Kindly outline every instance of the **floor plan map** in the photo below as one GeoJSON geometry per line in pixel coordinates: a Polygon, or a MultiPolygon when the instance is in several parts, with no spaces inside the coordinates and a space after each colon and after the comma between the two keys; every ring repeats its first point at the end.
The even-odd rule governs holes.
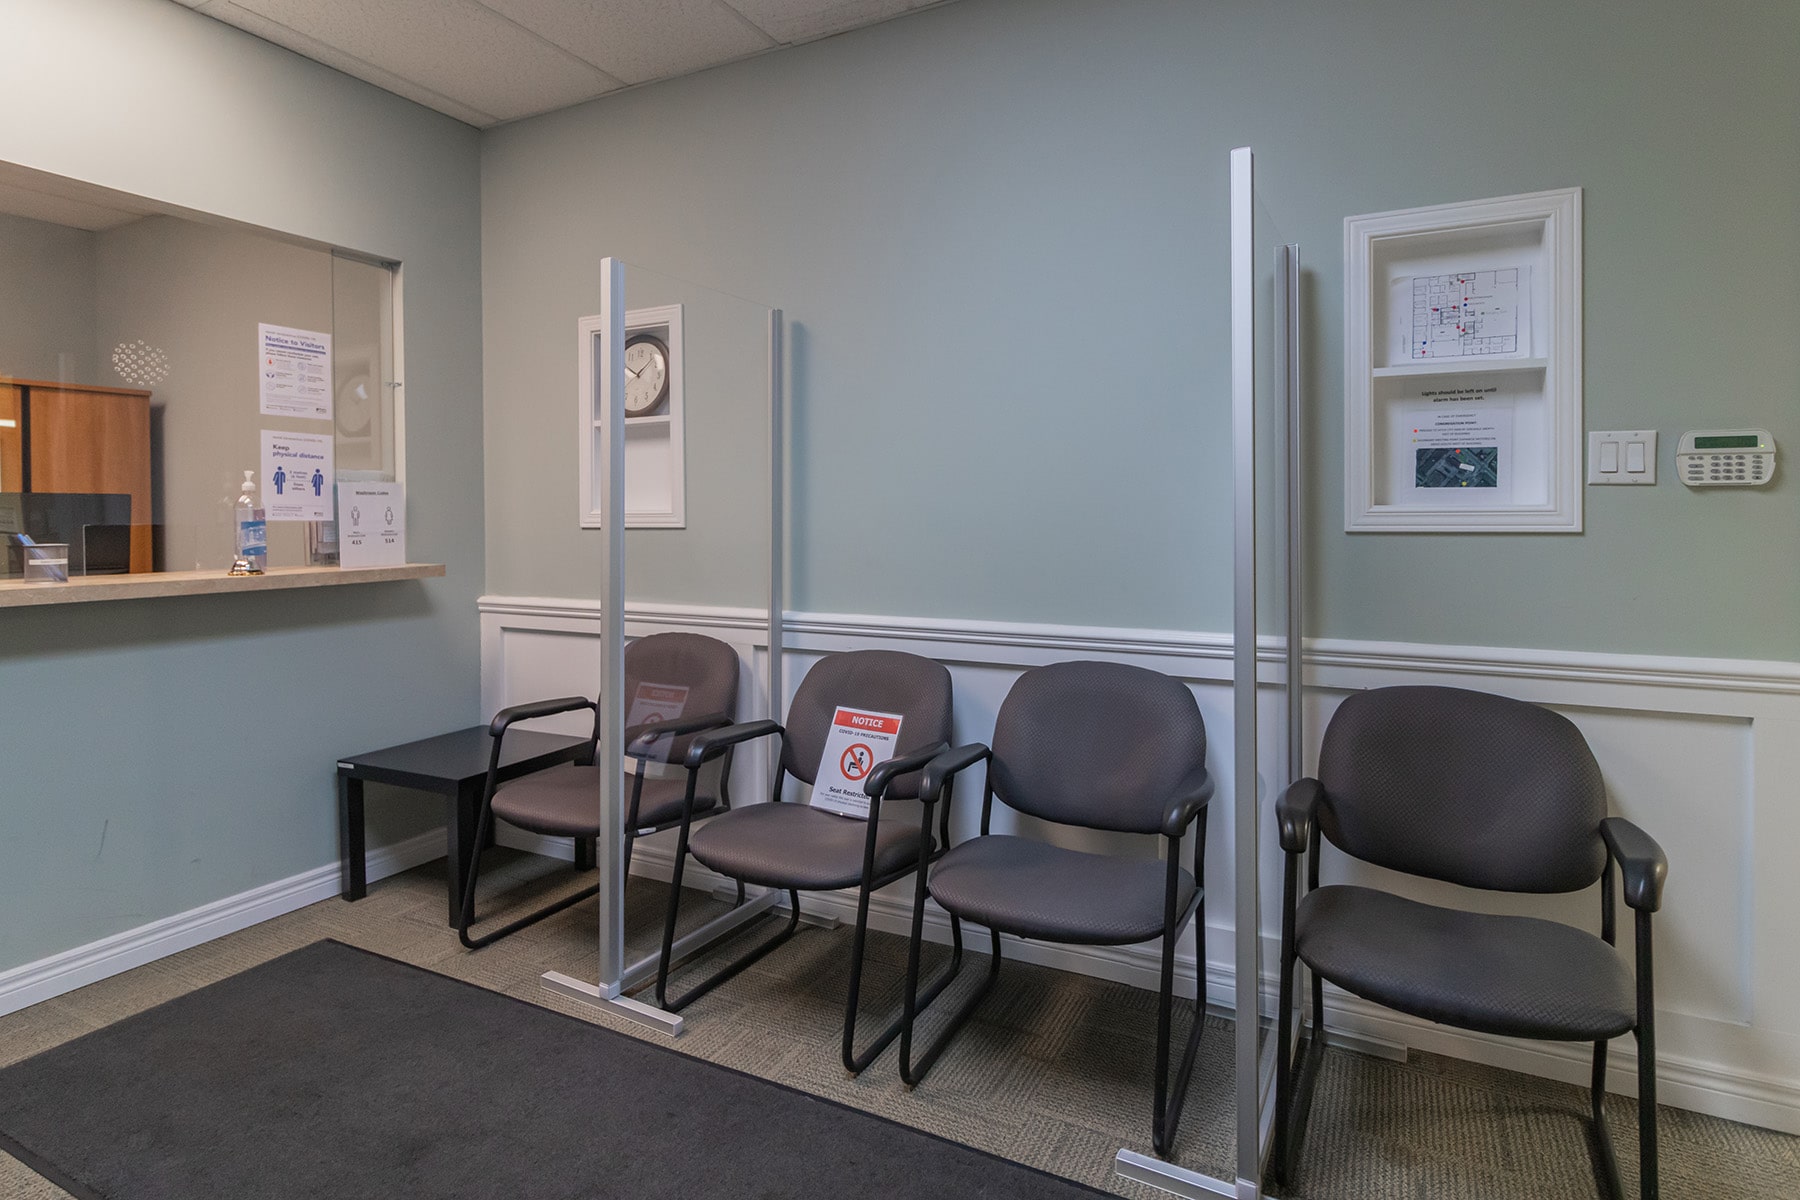
{"type": "Polygon", "coordinates": [[[1409,356],[1413,361],[1478,356],[1515,355],[1520,352],[1520,268],[1511,268],[1412,278],[1412,317],[1409,356]]]}

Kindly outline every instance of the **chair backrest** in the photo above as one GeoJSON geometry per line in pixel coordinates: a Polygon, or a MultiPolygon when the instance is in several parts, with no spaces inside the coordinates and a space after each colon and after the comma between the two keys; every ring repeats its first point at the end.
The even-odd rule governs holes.
{"type": "MultiPolygon", "coordinates": [[[[836,710],[841,707],[896,714],[903,718],[893,754],[898,758],[949,740],[952,732],[952,685],[949,671],[940,663],[912,654],[880,649],[831,654],[816,663],[802,680],[789,707],[783,764],[788,773],[811,786],[814,782],[836,710]]],[[[898,798],[917,798],[918,771],[895,778],[888,794],[898,798]]]]}
{"type": "MultiPolygon", "coordinates": [[[[723,642],[700,634],[669,632],[647,636],[629,643],[624,650],[624,701],[627,725],[632,724],[632,711],[639,706],[640,686],[684,688],[688,691],[677,712],[668,713],[669,719],[721,713],[729,720],[736,720],[740,661],[735,649],[723,642]]],[[[693,735],[686,735],[657,746],[658,759],[680,762],[693,735]]]]}
{"type": "Polygon", "coordinates": [[[1012,809],[1059,823],[1120,832],[1159,833],[1177,782],[1205,763],[1206,739],[1204,724],[1191,690],[1181,681],[1141,667],[1077,660],[1027,670],[1013,685],[999,711],[991,744],[993,757],[989,770],[995,793],[1012,809]]]}
{"type": "Polygon", "coordinates": [[[1322,834],[1346,853],[1376,865],[1471,887],[1520,892],[1562,892],[1583,889],[1601,876],[1605,851],[1598,831],[1607,801],[1600,769],[1584,738],[1569,719],[1537,705],[1484,693],[1444,687],[1406,686],[1370,690],[1349,696],[1334,713],[1323,740],[1318,775],[1325,794],[1318,817],[1322,834]]]}

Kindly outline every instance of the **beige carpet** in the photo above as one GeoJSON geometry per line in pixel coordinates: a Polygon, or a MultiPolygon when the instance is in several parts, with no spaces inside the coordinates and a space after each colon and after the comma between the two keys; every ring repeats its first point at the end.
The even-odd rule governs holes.
{"type": "MultiPolygon", "coordinates": [[[[1150,992],[1015,963],[921,1088],[910,1093],[899,1083],[893,1050],[855,1081],[845,1079],[837,1052],[850,932],[804,928],[792,942],[687,1010],[687,1029],[676,1048],[1128,1196],[1167,1195],[1111,1176],[1112,1154],[1123,1145],[1148,1152],[1155,1000],[1150,992]]],[[[1322,1070],[1296,1195],[1311,1200],[1479,1197],[1485,1200],[1589,1200],[1597,1194],[1587,1147],[1582,1089],[1416,1052],[1404,1065],[1333,1051],[1322,1070]]],[[[466,953],[444,923],[441,863],[379,883],[356,905],[332,899],[0,1019],[0,1063],[14,1061],[320,938],[331,937],[653,1040],[667,1038],[544,992],[538,976],[548,968],[591,979],[596,908],[588,902],[478,953],[466,953]]],[[[1663,1195],[1726,1200],[1800,1195],[1800,1139],[1667,1108],[1663,1110],[1663,1195]]],[[[1178,1141],[1178,1161],[1209,1174],[1227,1175],[1232,1156],[1231,1025],[1212,1017],[1178,1141]]],[[[572,873],[530,857],[499,850],[492,879],[507,903],[534,901],[574,885],[572,873]]],[[[896,1004],[904,966],[905,940],[876,934],[864,988],[867,1028],[875,1029],[896,1004]]],[[[666,888],[634,878],[628,896],[627,935],[641,953],[659,938],[666,888]]],[[[0,1157],[0,1200],[52,1200],[65,1194],[4,1155],[0,1157]]],[[[1616,1098],[1610,1110],[1630,1195],[1635,1193],[1634,1105],[1616,1098]]],[[[683,921],[697,923],[724,906],[695,894],[683,921]]],[[[974,986],[978,957],[965,970],[963,985],[974,986]]],[[[948,952],[931,947],[928,971],[948,952]]]]}

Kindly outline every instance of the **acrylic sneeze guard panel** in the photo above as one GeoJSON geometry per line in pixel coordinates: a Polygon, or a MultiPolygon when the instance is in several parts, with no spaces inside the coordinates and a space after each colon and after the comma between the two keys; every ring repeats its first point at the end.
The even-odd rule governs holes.
{"type": "Polygon", "coordinates": [[[1250,149],[1231,153],[1230,196],[1231,391],[1233,454],[1233,705],[1232,782],[1215,796],[1213,828],[1230,836],[1234,878],[1234,959],[1235,1169],[1223,1178],[1129,1150],[1117,1153],[1117,1173],[1175,1194],[1257,1200],[1273,1134],[1275,1054],[1273,969],[1279,949],[1279,872],[1261,872],[1265,846],[1273,847],[1275,800],[1299,772],[1300,722],[1298,387],[1298,247],[1286,242],[1254,185],[1250,149]]]}
{"type": "MultiPolygon", "coordinates": [[[[610,257],[601,262],[601,312],[579,320],[580,525],[593,531],[593,553],[603,559],[600,712],[597,962],[592,980],[547,972],[545,987],[676,1035],[683,1019],[655,1007],[645,989],[657,976],[657,952],[628,961],[625,944],[659,941],[660,931],[624,928],[626,776],[623,736],[635,703],[625,692],[624,649],[635,638],[678,629],[713,637],[731,646],[739,657],[738,721],[781,716],[783,328],[779,310],[610,257]],[[644,384],[666,371],[668,392],[644,384]],[[647,336],[655,343],[637,348],[628,360],[627,347],[647,336]]],[[[672,958],[676,963],[766,912],[782,897],[754,895],[721,917],[679,931],[672,958]]],[[[731,792],[736,805],[766,798],[774,762],[764,746],[753,746],[732,758],[731,792]]],[[[650,774],[681,773],[678,763],[649,763],[641,768],[650,774]]]]}

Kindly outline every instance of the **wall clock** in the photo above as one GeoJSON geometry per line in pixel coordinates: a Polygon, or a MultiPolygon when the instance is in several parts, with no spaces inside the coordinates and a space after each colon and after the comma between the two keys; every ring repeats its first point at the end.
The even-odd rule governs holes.
{"type": "Polygon", "coordinates": [[[662,340],[650,334],[636,334],[626,342],[624,355],[625,377],[625,416],[641,417],[653,414],[664,405],[670,394],[669,350],[662,340]]]}

